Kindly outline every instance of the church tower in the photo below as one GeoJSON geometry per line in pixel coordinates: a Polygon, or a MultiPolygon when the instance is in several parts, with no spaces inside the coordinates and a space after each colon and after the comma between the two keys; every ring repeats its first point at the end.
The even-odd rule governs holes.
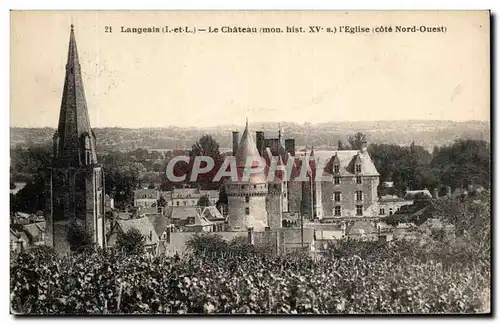
{"type": "Polygon", "coordinates": [[[71,26],[68,55],[58,128],[53,137],[53,160],[51,168],[45,173],[46,193],[46,206],[45,213],[46,227],[45,244],[54,247],[57,252],[64,253],[70,251],[70,243],[68,239],[68,233],[70,228],[86,233],[89,239],[101,247],[105,247],[104,192],[104,177],[102,167],[97,164],[96,143],[96,137],[90,125],[75,37],[74,26],[71,26]]]}

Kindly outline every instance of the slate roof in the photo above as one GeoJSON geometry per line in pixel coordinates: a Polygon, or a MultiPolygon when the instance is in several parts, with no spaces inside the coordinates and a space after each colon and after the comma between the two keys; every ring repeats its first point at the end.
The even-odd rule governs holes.
{"type": "Polygon", "coordinates": [[[170,223],[168,219],[164,216],[160,214],[152,214],[146,216],[149,220],[153,226],[157,235],[160,237],[165,232],[166,228],[170,223]]]}
{"type": "Polygon", "coordinates": [[[189,224],[185,225],[186,227],[203,226],[210,226],[214,224],[214,223],[206,219],[207,218],[199,214],[198,213],[195,217],[195,221],[194,224],[189,224]]]}
{"type": "MultiPolygon", "coordinates": [[[[339,176],[343,177],[354,176],[355,174],[355,169],[356,159],[359,159],[361,166],[361,176],[380,176],[367,151],[351,150],[322,150],[316,151],[313,152],[314,162],[312,165],[324,166],[324,171],[328,174],[333,175],[333,167],[336,162],[340,166],[339,171],[339,176]]],[[[304,156],[310,156],[309,152],[296,152],[295,159],[302,162],[304,156]]]]}
{"type": "Polygon", "coordinates": [[[224,220],[225,218],[215,206],[208,206],[203,209],[202,215],[208,219],[209,220],[224,220]]]}
{"type": "Polygon", "coordinates": [[[90,126],[89,117],[82,78],[81,67],[79,61],[74,29],[73,25],[71,25],[70,38],[66,68],[66,72],[60,111],[58,127],[54,138],[58,140],[56,160],[66,166],[83,166],[85,164],[80,153],[80,144],[83,136],[88,135],[92,163],[97,163],[97,157],[95,147],[95,136],[93,131],[90,126]]]}
{"type": "Polygon", "coordinates": [[[186,220],[190,217],[195,217],[201,213],[201,208],[197,207],[172,207],[174,208],[170,208],[171,213],[170,216],[172,219],[179,219],[186,220]]]}
{"type": "Polygon", "coordinates": [[[45,222],[41,222],[39,223],[35,223],[27,224],[23,226],[24,231],[28,234],[28,236],[32,238],[32,239],[41,234],[45,232],[45,222]]]}
{"type": "Polygon", "coordinates": [[[422,190],[407,190],[404,197],[405,200],[410,200],[419,199],[432,198],[432,195],[428,189],[424,189],[422,190]]]}
{"type": "Polygon", "coordinates": [[[395,202],[404,201],[406,200],[402,198],[397,196],[398,195],[384,195],[379,198],[378,201],[382,203],[385,202],[395,202]]]}
{"type": "MultiPolygon", "coordinates": [[[[244,131],[242,135],[234,158],[236,162],[238,181],[233,181],[230,176],[226,179],[226,183],[242,183],[243,172],[246,164],[247,160],[252,161],[252,167],[257,167],[260,163],[264,163],[258,151],[252,135],[250,133],[248,127],[248,123],[247,121],[244,131]]],[[[267,183],[267,178],[264,171],[250,174],[248,181],[244,181],[244,183],[255,184],[260,184],[267,183]]]]}

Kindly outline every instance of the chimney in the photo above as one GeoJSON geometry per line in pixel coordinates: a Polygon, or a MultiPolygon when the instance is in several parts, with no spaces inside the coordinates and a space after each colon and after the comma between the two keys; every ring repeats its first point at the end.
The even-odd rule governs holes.
{"type": "Polygon", "coordinates": [[[247,243],[253,245],[254,243],[254,231],[253,227],[249,227],[248,230],[247,243]]]}
{"type": "Polygon", "coordinates": [[[365,139],[363,139],[361,143],[361,151],[362,153],[366,153],[367,151],[367,145],[368,147],[367,140],[365,139]]]}
{"type": "Polygon", "coordinates": [[[338,140],[338,145],[337,150],[343,150],[343,144],[341,140],[338,140]]]}
{"type": "Polygon", "coordinates": [[[452,190],[451,186],[446,186],[446,195],[447,197],[451,197],[452,195],[452,190]]]}
{"type": "Polygon", "coordinates": [[[239,140],[239,132],[237,131],[233,131],[232,134],[232,146],[233,156],[235,156],[238,148],[239,140]]]}
{"type": "Polygon", "coordinates": [[[295,139],[285,139],[285,149],[286,153],[290,153],[291,156],[295,156],[295,139]]]}
{"type": "Polygon", "coordinates": [[[433,192],[433,196],[435,199],[439,198],[439,191],[437,187],[435,188],[434,188],[433,192]]]}
{"type": "Polygon", "coordinates": [[[257,149],[260,155],[263,156],[264,148],[265,145],[264,144],[265,140],[264,133],[263,131],[256,131],[256,143],[257,149]]]}

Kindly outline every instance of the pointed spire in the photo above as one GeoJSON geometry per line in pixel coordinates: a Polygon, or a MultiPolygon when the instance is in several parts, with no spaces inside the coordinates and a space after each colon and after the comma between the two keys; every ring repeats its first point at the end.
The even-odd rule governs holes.
{"type": "Polygon", "coordinates": [[[74,67],[78,66],[79,68],[79,62],[76,43],[75,35],[74,30],[74,26],[72,23],[70,26],[70,39],[68,53],[67,63],[66,68],[73,66],[74,67]]]}
{"type": "Polygon", "coordinates": [[[70,166],[80,166],[98,162],[95,150],[95,137],[90,125],[79,60],[74,29],[74,25],[70,24],[70,35],[65,79],[62,98],[56,143],[57,149],[56,156],[59,163],[70,166]],[[88,138],[84,139],[85,134],[88,138]]]}

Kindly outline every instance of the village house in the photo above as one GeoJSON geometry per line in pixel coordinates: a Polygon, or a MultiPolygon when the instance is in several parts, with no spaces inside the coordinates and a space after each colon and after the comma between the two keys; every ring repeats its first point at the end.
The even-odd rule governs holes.
{"type": "Polygon", "coordinates": [[[153,225],[148,217],[143,217],[141,218],[132,219],[126,220],[117,220],[115,225],[107,240],[108,246],[112,246],[116,245],[118,238],[119,233],[127,233],[130,229],[134,228],[138,230],[140,234],[144,237],[145,241],[144,243],[146,252],[149,253],[155,254],[158,246],[159,238],[155,229],[153,225]]]}
{"type": "Polygon", "coordinates": [[[35,223],[27,224],[23,226],[23,230],[26,234],[29,240],[29,245],[35,246],[38,245],[44,245],[45,235],[45,222],[37,222],[39,223],[35,223]]]}
{"type": "Polygon", "coordinates": [[[159,191],[155,189],[136,189],[134,192],[134,207],[156,207],[158,203],[159,197],[159,191]]]}
{"type": "Polygon", "coordinates": [[[27,249],[29,244],[29,240],[27,236],[24,232],[20,231],[16,231],[12,229],[10,229],[10,251],[17,254],[22,252],[26,249],[27,249]]]}
{"type": "Polygon", "coordinates": [[[378,212],[378,215],[382,217],[386,216],[390,216],[400,210],[402,206],[411,205],[415,202],[413,200],[405,199],[401,198],[396,195],[384,195],[377,200],[377,204],[375,205],[376,211],[374,212],[378,212]]]}
{"type": "Polygon", "coordinates": [[[171,191],[164,191],[160,192],[160,196],[166,201],[166,205],[172,207],[178,207],[197,206],[201,197],[207,197],[210,205],[215,205],[219,199],[219,190],[203,190],[196,188],[181,188],[179,189],[175,188],[171,191]]]}

